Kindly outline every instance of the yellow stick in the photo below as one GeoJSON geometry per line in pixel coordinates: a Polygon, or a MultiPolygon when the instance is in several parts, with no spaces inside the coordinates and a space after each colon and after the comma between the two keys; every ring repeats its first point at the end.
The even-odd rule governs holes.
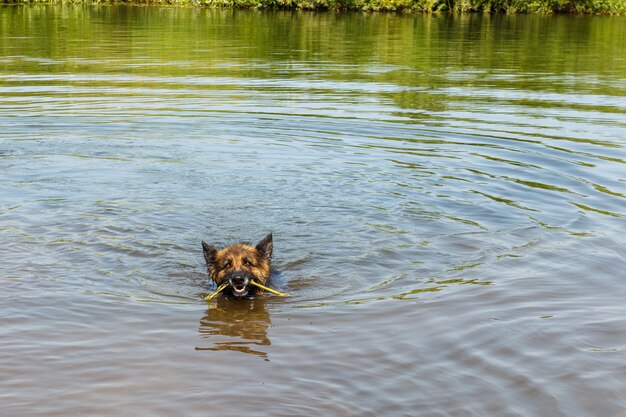
{"type": "Polygon", "coordinates": [[[226,283],[223,283],[218,287],[216,291],[209,295],[204,298],[206,301],[210,301],[211,300],[227,287],[230,284],[226,283]]]}
{"type": "Polygon", "coordinates": [[[263,290],[274,294],[280,296],[288,296],[288,294],[284,293],[278,291],[265,286],[253,280],[251,280],[250,283],[255,286],[263,290]]]}

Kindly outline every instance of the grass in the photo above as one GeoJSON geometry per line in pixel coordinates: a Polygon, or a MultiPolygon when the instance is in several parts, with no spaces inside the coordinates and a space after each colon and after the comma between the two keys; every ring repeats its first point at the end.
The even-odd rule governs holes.
{"type": "Polygon", "coordinates": [[[443,12],[464,13],[470,12],[483,13],[496,13],[513,14],[517,13],[532,14],[589,14],[612,15],[626,15],[626,0],[0,0],[0,3],[15,4],[49,3],[54,4],[146,4],[213,7],[214,8],[261,9],[335,10],[382,11],[439,13],[443,12]]]}

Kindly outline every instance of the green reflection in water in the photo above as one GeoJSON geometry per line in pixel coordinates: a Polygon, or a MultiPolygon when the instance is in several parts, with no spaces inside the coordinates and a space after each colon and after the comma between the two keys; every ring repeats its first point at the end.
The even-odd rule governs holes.
{"type": "Polygon", "coordinates": [[[596,208],[580,203],[574,202],[570,203],[581,209],[585,211],[587,211],[601,214],[612,217],[624,218],[626,215],[596,208]]]}
{"type": "MultiPolygon", "coordinates": [[[[446,108],[441,99],[429,93],[428,88],[458,83],[459,79],[465,87],[515,85],[524,90],[535,90],[546,87],[542,78],[548,74],[588,73],[625,76],[626,43],[626,17],[611,18],[556,16],[412,16],[345,14],[315,14],[303,12],[256,12],[221,10],[140,8],[134,7],[29,6],[25,7],[5,6],[0,8],[0,53],[3,57],[0,67],[7,71],[16,65],[29,68],[29,72],[85,73],[112,72],[165,74],[186,76],[193,74],[265,78],[283,70],[286,77],[312,76],[345,81],[366,80],[424,88],[390,96],[400,107],[436,111],[446,108]],[[113,30],[102,23],[115,21],[113,30]],[[381,61],[385,66],[364,65],[381,61]],[[571,59],[572,47],[576,52],[576,59],[571,59]]],[[[612,92],[599,82],[596,87],[574,77],[565,77],[559,82],[553,83],[554,90],[567,90],[579,84],[598,93],[612,92]]]]}

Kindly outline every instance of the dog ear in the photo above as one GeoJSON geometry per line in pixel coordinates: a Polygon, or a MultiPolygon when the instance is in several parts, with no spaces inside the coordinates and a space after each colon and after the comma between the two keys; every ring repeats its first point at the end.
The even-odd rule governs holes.
{"type": "Polygon", "coordinates": [[[212,264],[215,263],[217,251],[217,248],[211,245],[206,244],[203,240],[202,245],[204,257],[208,266],[212,264]]]}
{"type": "Polygon", "coordinates": [[[266,237],[261,240],[256,246],[257,251],[262,258],[270,259],[272,255],[273,245],[273,237],[271,232],[266,237]]]}

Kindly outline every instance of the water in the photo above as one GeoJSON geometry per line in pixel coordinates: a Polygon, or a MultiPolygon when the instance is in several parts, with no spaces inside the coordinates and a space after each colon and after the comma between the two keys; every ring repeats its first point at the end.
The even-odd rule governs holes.
{"type": "Polygon", "coordinates": [[[566,17],[407,16],[368,14],[231,12],[188,8],[7,6],[0,8],[0,396],[1,416],[237,416],[566,416],[623,417],[626,412],[626,203],[626,18],[566,17]],[[200,295],[209,292],[200,241],[221,245],[242,240],[254,242],[274,232],[274,287],[292,294],[285,299],[267,295],[252,302],[202,302],[200,295]]]}

